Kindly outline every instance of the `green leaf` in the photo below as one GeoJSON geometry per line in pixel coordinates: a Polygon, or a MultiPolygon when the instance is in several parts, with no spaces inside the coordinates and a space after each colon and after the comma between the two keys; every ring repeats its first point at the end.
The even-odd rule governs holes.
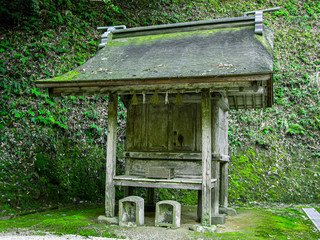
{"type": "Polygon", "coordinates": [[[30,108],[28,111],[31,116],[35,116],[35,112],[33,112],[30,108]]]}
{"type": "Polygon", "coordinates": [[[23,57],[21,60],[23,64],[24,66],[25,64],[28,59],[28,57],[23,57]]]}

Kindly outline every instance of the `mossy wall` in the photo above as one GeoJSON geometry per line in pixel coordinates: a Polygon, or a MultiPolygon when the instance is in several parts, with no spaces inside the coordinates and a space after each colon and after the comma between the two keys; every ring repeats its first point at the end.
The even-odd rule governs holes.
{"type": "MultiPolygon", "coordinates": [[[[0,207],[6,211],[14,207],[33,207],[39,204],[54,202],[93,201],[103,201],[104,184],[105,150],[108,98],[104,97],[71,97],[49,98],[47,92],[35,88],[34,80],[55,77],[72,70],[96,54],[101,34],[95,27],[125,24],[129,27],[240,16],[246,11],[281,6],[281,11],[264,14],[264,23],[274,31],[274,83],[275,103],[273,107],[264,110],[232,111],[229,120],[229,137],[231,161],[230,172],[229,198],[231,203],[247,203],[255,201],[305,202],[319,202],[320,197],[316,190],[319,186],[320,130],[320,119],[319,40],[319,32],[320,2],[299,0],[279,1],[260,0],[254,1],[178,1],[115,1],[102,2],[80,1],[70,5],[67,0],[55,2],[43,1],[37,16],[20,18],[15,26],[7,27],[1,21],[0,64],[0,145],[0,207]]],[[[124,162],[120,154],[125,144],[125,107],[120,102],[118,138],[120,150],[118,156],[120,173],[124,162]]],[[[157,196],[162,199],[175,199],[187,203],[195,203],[195,195],[182,192],[162,190],[157,196]]]]}

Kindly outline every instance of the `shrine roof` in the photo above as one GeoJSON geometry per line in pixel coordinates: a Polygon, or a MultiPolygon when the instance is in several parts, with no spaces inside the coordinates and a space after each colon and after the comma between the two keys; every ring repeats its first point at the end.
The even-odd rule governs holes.
{"type": "Polygon", "coordinates": [[[43,88],[96,87],[111,88],[125,86],[149,85],[188,83],[235,81],[245,81],[246,77],[263,76],[269,76],[264,80],[269,80],[273,70],[273,34],[271,30],[264,26],[262,35],[255,34],[255,18],[246,16],[225,19],[221,19],[143,27],[116,30],[110,34],[104,47],[97,52],[95,56],[79,67],[58,77],[47,79],[37,80],[36,85],[43,88]]]}

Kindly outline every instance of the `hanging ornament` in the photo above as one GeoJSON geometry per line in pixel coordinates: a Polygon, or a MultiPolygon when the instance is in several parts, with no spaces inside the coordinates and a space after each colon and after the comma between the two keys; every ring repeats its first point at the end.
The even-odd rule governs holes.
{"type": "Polygon", "coordinates": [[[135,91],[132,98],[132,105],[138,105],[138,101],[135,91]]]}
{"type": "Polygon", "coordinates": [[[159,99],[157,91],[156,90],[150,100],[150,103],[157,104],[159,104],[159,99]]]}
{"type": "Polygon", "coordinates": [[[177,105],[181,105],[182,103],[182,97],[179,90],[178,91],[178,92],[176,96],[175,102],[177,105]]]}
{"type": "Polygon", "coordinates": [[[165,104],[169,104],[168,92],[166,92],[165,99],[165,104]]]}

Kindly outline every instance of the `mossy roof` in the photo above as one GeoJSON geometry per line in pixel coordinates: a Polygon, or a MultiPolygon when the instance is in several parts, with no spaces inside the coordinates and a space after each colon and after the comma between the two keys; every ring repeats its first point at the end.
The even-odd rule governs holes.
{"type": "Polygon", "coordinates": [[[256,35],[254,31],[254,16],[237,18],[155,26],[135,28],[115,31],[105,47],[98,51],[94,57],[79,67],[58,77],[40,80],[35,83],[40,87],[58,87],[63,83],[63,87],[82,86],[85,82],[87,86],[97,86],[104,82],[112,82],[116,85],[134,85],[136,80],[149,82],[156,85],[158,79],[198,79],[212,77],[247,76],[261,74],[270,74],[273,70],[273,44],[272,31],[265,26],[263,36],[256,35]]]}

